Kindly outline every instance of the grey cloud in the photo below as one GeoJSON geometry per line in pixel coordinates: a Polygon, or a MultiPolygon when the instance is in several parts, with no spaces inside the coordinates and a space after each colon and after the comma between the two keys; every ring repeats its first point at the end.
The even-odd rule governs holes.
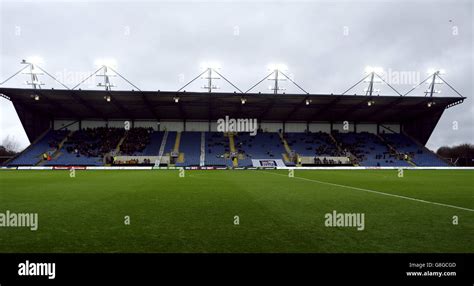
{"type": "MultiPolygon", "coordinates": [[[[5,78],[20,68],[19,61],[24,57],[34,54],[41,55],[46,61],[45,68],[54,74],[64,70],[90,72],[94,70],[93,61],[100,56],[117,58],[120,72],[141,88],[148,90],[176,90],[185,83],[178,81],[180,73],[186,82],[199,73],[199,63],[203,60],[219,60],[223,65],[222,73],[244,91],[267,74],[266,65],[273,60],[286,63],[297,82],[307,90],[314,93],[340,93],[360,79],[365,65],[378,65],[397,71],[420,71],[424,78],[426,69],[431,66],[444,67],[448,72],[446,79],[464,95],[470,97],[473,90],[473,50],[472,3],[467,1],[429,2],[425,1],[383,2],[368,1],[352,3],[347,1],[314,3],[302,1],[294,3],[268,1],[253,3],[247,1],[225,2],[157,2],[65,2],[2,2],[0,13],[1,45],[0,80],[5,78]],[[459,26],[459,36],[452,36],[453,25],[459,26]],[[21,36],[15,36],[15,26],[21,27],[21,36]],[[343,35],[344,26],[348,28],[349,34],[343,35]],[[24,11],[35,11],[30,16],[24,11]],[[239,33],[234,35],[237,26],[239,33]]],[[[446,111],[427,146],[435,149],[441,145],[473,141],[474,110],[472,101],[469,97],[465,103],[446,111]],[[451,130],[453,120],[459,121],[459,131],[451,130]]],[[[12,132],[26,144],[24,133],[9,130],[21,130],[20,124],[11,105],[2,101],[0,105],[2,113],[2,135],[12,132]],[[16,126],[8,130],[3,126],[16,126]]],[[[15,86],[22,86],[24,77],[10,82],[15,86]]],[[[412,85],[398,85],[400,92],[408,91],[412,85]]],[[[126,83],[117,81],[120,89],[131,89],[126,83]]],[[[268,82],[256,89],[263,92],[267,90],[268,82]]],[[[221,82],[224,91],[231,91],[231,87],[221,82]]],[[[198,90],[201,82],[187,88],[198,90]]],[[[383,93],[393,93],[386,87],[381,87],[383,93]]],[[[45,82],[51,87],[55,83],[45,78],[45,82]]],[[[287,84],[288,92],[298,90],[287,84]]],[[[364,86],[359,86],[354,92],[361,93],[364,86]]],[[[449,94],[447,87],[442,87],[444,95],[449,94]]],[[[422,95],[422,88],[415,94],[422,95]]]]}

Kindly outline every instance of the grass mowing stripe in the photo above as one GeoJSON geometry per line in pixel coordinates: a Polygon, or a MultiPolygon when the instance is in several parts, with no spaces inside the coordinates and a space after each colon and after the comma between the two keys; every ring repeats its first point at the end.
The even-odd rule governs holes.
{"type": "MultiPolygon", "coordinates": [[[[321,181],[302,177],[298,177],[294,176],[293,178],[303,180],[334,186],[344,188],[362,191],[372,193],[389,196],[394,197],[410,200],[424,203],[436,205],[452,208],[468,211],[474,212],[474,209],[471,209],[452,205],[435,202],[428,201],[420,199],[403,196],[399,195],[386,193],[367,189],[344,185],[321,181]]],[[[262,172],[274,175],[282,176],[287,177],[287,175],[265,171],[260,171],[262,172]]]]}

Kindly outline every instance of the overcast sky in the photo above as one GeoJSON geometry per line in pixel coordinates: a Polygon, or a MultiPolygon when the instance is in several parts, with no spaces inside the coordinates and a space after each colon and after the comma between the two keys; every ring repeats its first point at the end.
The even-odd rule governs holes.
{"type": "MultiPolygon", "coordinates": [[[[364,69],[367,65],[384,67],[386,79],[403,94],[429,75],[425,72],[430,68],[442,68],[446,70],[445,79],[463,95],[469,97],[463,104],[446,110],[428,143],[428,147],[435,150],[440,146],[474,142],[473,63],[473,1],[381,1],[333,1],[182,1],[175,3],[168,1],[152,2],[124,1],[77,2],[67,1],[0,1],[0,83],[21,68],[20,60],[30,56],[39,56],[44,59],[43,68],[60,79],[68,86],[73,86],[95,70],[94,61],[99,58],[115,58],[118,71],[143,90],[176,90],[201,72],[200,65],[203,61],[217,61],[222,65],[220,72],[244,91],[269,73],[267,67],[269,63],[285,63],[288,67],[288,72],[298,84],[311,93],[341,93],[364,76],[364,69]],[[398,83],[399,76],[409,76],[407,81],[398,83]],[[457,121],[458,129],[453,129],[453,121],[457,121]]],[[[24,149],[29,143],[12,103],[0,97],[0,142],[7,136],[14,137],[24,149]]],[[[7,83],[3,87],[25,87],[26,75],[20,75],[7,83]]],[[[445,86],[440,86],[441,96],[457,96],[445,86]]],[[[387,86],[378,85],[382,95],[395,94],[387,86]]],[[[47,88],[60,88],[53,80],[43,78],[47,88]]],[[[117,89],[132,89],[127,83],[116,79],[117,89]]],[[[269,92],[267,82],[257,87],[254,91],[269,92]]],[[[185,89],[198,91],[204,83],[198,82],[185,89]]],[[[222,91],[233,91],[231,87],[220,81],[222,91]]],[[[361,94],[366,86],[360,85],[351,92],[361,94]]],[[[94,88],[94,80],[85,83],[82,88],[94,88]]],[[[286,83],[287,92],[298,92],[295,88],[286,83]]],[[[423,95],[424,86],[415,91],[412,95],[423,95]]]]}

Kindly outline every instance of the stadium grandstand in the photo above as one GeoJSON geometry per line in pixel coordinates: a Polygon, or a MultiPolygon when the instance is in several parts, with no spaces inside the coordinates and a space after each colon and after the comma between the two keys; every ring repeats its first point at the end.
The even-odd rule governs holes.
{"type": "MultiPolygon", "coordinates": [[[[375,94],[372,89],[376,72],[371,72],[370,90],[363,95],[331,94],[312,94],[305,92],[301,94],[280,93],[276,79],[274,93],[235,92],[214,92],[211,83],[208,92],[188,92],[184,90],[172,91],[111,90],[110,86],[105,85],[105,90],[60,89],[20,88],[0,88],[0,94],[13,103],[31,144],[21,153],[5,162],[7,166],[132,166],[220,168],[326,166],[400,167],[405,166],[447,166],[451,164],[424,147],[445,110],[463,102],[465,97],[434,96],[434,83],[430,93],[422,96],[404,95],[393,96],[375,94]],[[238,119],[245,118],[256,118],[256,135],[249,132],[219,132],[218,120],[227,117],[238,119]]],[[[433,74],[432,82],[437,83],[439,71],[433,74]]]]}

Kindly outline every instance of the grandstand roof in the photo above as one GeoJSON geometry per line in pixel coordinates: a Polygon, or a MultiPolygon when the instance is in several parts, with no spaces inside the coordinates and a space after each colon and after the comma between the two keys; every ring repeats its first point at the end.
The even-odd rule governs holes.
{"type": "Polygon", "coordinates": [[[25,109],[38,112],[49,118],[76,119],[159,119],[214,120],[228,115],[232,117],[249,117],[267,121],[338,121],[345,120],[352,121],[388,122],[414,119],[421,115],[442,110],[463,100],[461,97],[454,97],[380,96],[348,95],[318,94],[291,94],[227,93],[148,91],[109,91],[87,90],[40,90],[9,88],[0,88],[0,92],[8,97],[15,106],[20,106],[25,109]],[[30,96],[34,93],[40,95],[40,100],[36,101],[30,96]],[[376,101],[370,108],[366,103],[370,100],[376,101]],[[110,102],[104,100],[105,95],[112,97],[110,102]],[[426,105],[431,101],[436,102],[430,108],[426,105]],[[175,96],[180,98],[178,104],[174,100],[175,96]],[[245,104],[240,103],[243,96],[246,100],[245,104]],[[305,105],[307,98],[311,101],[309,105],[305,105]]]}
{"type": "Polygon", "coordinates": [[[322,94],[278,94],[206,92],[135,91],[68,90],[46,89],[38,90],[15,88],[0,88],[0,92],[12,101],[31,140],[36,136],[31,135],[39,123],[30,121],[58,119],[110,119],[197,120],[214,120],[228,116],[236,118],[257,118],[261,121],[325,121],[390,122],[410,122],[422,118],[434,118],[429,135],[445,108],[461,103],[465,98],[461,97],[379,96],[322,94]],[[32,98],[32,94],[38,94],[41,98],[37,101],[32,98]],[[110,96],[111,102],[106,102],[104,96],[110,96]],[[370,100],[375,101],[371,107],[366,103],[370,100]],[[243,96],[246,100],[245,104],[240,103],[243,96]],[[179,103],[175,102],[174,97],[179,97],[179,103]],[[428,102],[436,102],[428,108],[428,102]],[[305,101],[310,100],[309,106],[305,101]]]}

